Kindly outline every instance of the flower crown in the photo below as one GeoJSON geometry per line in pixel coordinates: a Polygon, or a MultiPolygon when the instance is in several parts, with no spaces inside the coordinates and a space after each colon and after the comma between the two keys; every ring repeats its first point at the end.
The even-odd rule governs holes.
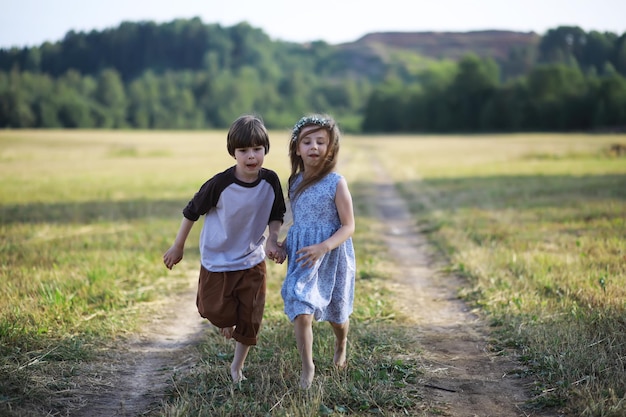
{"type": "Polygon", "coordinates": [[[331,126],[331,120],[318,116],[305,116],[300,119],[294,126],[292,132],[291,140],[292,142],[296,141],[301,130],[305,126],[314,124],[321,127],[330,128],[331,126]]]}

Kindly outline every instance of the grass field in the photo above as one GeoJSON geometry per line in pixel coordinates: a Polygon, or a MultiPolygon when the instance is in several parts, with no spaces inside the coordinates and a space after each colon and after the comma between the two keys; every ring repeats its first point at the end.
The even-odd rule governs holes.
{"type": "MultiPolygon", "coordinates": [[[[201,371],[177,381],[171,400],[157,415],[292,415],[347,414],[418,415],[425,412],[416,384],[421,374],[419,353],[406,336],[404,318],[394,309],[393,294],[386,286],[391,274],[364,197],[372,192],[371,158],[381,161],[410,205],[416,221],[447,262],[449,271],[467,278],[461,296],[482,309],[492,324],[495,345],[518,350],[536,382],[535,406],[555,406],[573,416],[625,416],[626,412],[626,157],[609,153],[612,143],[626,143],[626,136],[578,135],[496,135],[492,136],[414,136],[346,137],[342,144],[340,171],[348,178],[355,203],[359,294],[351,328],[351,359],[362,365],[343,373],[329,373],[332,343],[314,345],[323,381],[307,396],[284,393],[297,374],[298,365],[291,326],[284,317],[279,291],[284,266],[270,264],[267,305],[261,344],[251,352],[249,372],[263,382],[252,391],[235,394],[224,387],[229,375],[211,370],[226,368],[228,346],[217,339],[202,345],[201,371]],[[281,370],[272,378],[262,371],[266,368],[281,370]]],[[[0,411],[62,410],[71,389],[77,363],[96,360],[101,349],[114,346],[140,326],[142,312],[188,283],[184,266],[167,272],[160,259],[177,232],[182,207],[208,177],[234,163],[226,151],[224,132],[0,131],[0,282],[3,288],[0,304],[0,411]]],[[[272,147],[264,165],[277,171],[285,182],[288,175],[286,132],[272,132],[272,147]]],[[[196,269],[198,226],[188,240],[184,263],[196,269]]],[[[316,326],[316,340],[331,341],[329,326],[316,326]]]]}

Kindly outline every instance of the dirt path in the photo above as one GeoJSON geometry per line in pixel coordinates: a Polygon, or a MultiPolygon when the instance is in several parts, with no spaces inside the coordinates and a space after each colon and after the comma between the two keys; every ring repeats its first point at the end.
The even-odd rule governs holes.
{"type": "MultiPolygon", "coordinates": [[[[384,238],[396,265],[397,291],[402,311],[414,321],[424,359],[428,366],[424,383],[426,398],[434,408],[444,411],[446,416],[461,417],[555,416],[548,413],[538,413],[524,408],[524,403],[528,398],[528,382],[518,375],[519,364],[512,359],[490,352],[485,325],[456,295],[462,283],[453,276],[439,272],[436,258],[431,251],[424,236],[417,230],[406,203],[401,197],[379,164],[374,163],[378,178],[376,200],[372,201],[378,218],[382,220],[384,228],[381,234],[384,238]]],[[[424,199],[423,204],[428,208],[429,202],[424,199]]]]}
{"type": "Polygon", "coordinates": [[[189,271],[189,286],[185,291],[175,294],[163,305],[156,308],[158,313],[153,316],[140,335],[133,337],[124,349],[106,353],[106,359],[91,365],[92,369],[83,370],[83,373],[91,375],[83,384],[81,391],[91,391],[91,394],[83,394],[78,408],[68,414],[73,417],[132,417],[145,415],[159,407],[173,375],[186,371],[196,364],[198,359],[194,346],[198,343],[203,332],[209,325],[198,315],[195,305],[197,278],[197,271],[189,271]]]}

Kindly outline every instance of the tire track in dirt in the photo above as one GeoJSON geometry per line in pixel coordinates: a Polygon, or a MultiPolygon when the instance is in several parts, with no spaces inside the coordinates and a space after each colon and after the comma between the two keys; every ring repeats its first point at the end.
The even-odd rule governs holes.
{"type": "Polygon", "coordinates": [[[90,365],[80,373],[89,377],[83,377],[79,404],[68,415],[74,417],[131,417],[147,415],[160,407],[175,374],[186,372],[198,362],[196,347],[208,325],[198,314],[195,304],[197,277],[196,271],[190,271],[189,286],[184,292],[172,294],[162,305],[151,307],[155,312],[139,334],[132,336],[126,345],[118,347],[105,353],[105,359],[90,365]]]}
{"type": "MultiPolygon", "coordinates": [[[[373,160],[372,167],[377,171],[376,193],[370,204],[384,228],[381,232],[396,267],[394,274],[400,309],[416,324],[419,346],[423,351],[422,356],[427,367],[423,382],[423,394],[430,407],[441,411],[443,415],[454,417],[504,417],[557,416],[548,412],[541,412],[525,407],[531,382],[520,377],[520,364],[514,357],[501,355],[490,350],[487,327],[478,315],[471,311],[465,303],[457,297],[458,290],[463,284],[459,278],[442,272],[436,256],[412,218],[406,201],[401,197],[379,161],[373,160]]],[[[424,199],[423,204],[428,208],[429,202],[424,199]]]]}

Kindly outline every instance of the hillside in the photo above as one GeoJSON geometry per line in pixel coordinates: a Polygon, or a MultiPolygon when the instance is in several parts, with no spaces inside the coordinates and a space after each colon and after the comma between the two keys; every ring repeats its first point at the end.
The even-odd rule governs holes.
{"type": "Polygon", "coordinates": [[[474,53],[483,57],[489,56],[499,61],[508,59],[511,51],[528,48],[532,49],[536,48],[541,40],[541,36],[533,32],[526,33],[520,32],[496,30],[486,30],[484,31],[462,32],[384,32],[367,34],[354,42],[338,45],[343,48],[358,48],[382,46],[388,48],[412,51],[429,58],[438,59],[451,59],[456,60],[469,53],[474,53]]]}
{"type": "Polygon", "coordinates": [[[31,48],[0,49],[0,70],[8,71],[17,68],[45,73],[57,77],[72,68],[85,75],[96,75],[105,68],[114,68],[124,81],[129,81],[149,70],[159,73],[169,70],[186,70],[197,71],[205,68],[207,56],[211,56],[212,68],[234,72],[243,66],[260,67],[274,63],[278,68],[291,72],[298,68],[315,68],[318,76],[335,79],[347,76],[376,83],[382,80],[390,70],[407,74],[413,72],[410,68],[423,67],[429,61],[445,59],[457,60],[470,53],[494,59],[500,65],[504,78],[525,73],[532,67],[541,36],[537,34],[500,30],[491,30],[468,32],[392,32],[370,33],[353,42],[331,45],[323,42],[305,43],[273,42],[262,30],[243,23],[230,27],[203,23],[198,17],[190,20],[179,19],[165,24],[150,22],[123,22],[119,27],[103,31],[70,32],[59,42],[31,48]]]}

